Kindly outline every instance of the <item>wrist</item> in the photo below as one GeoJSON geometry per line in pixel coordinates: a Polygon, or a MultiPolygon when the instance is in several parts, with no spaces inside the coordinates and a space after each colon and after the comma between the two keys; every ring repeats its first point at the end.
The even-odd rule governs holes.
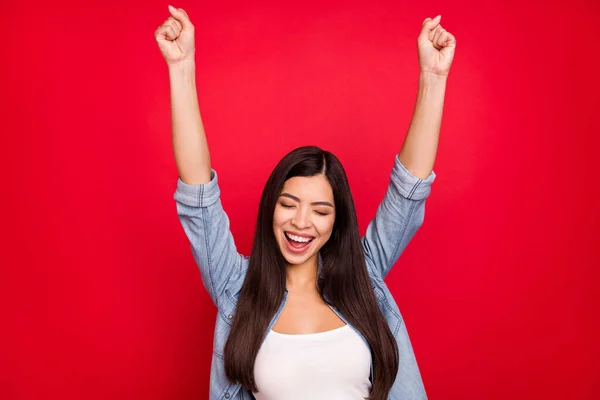
{"type": "Polygon", "coordinates": [[[448,75],[442,75],[438,74],[428,71],[421,70],[420,73],[420,80],[421,82],[430,83],[446,83],[447,79],[448,79],[448,75]]]}
{"type": "Polygon", "coordinates": [[[423,88],[425,87],[430,88],[445,88],[447,82],[448,76],[446,75],[441,75],[425,71],[421,71],[419,78],[419,86],[423,88]]]}
{"type": "Polygon", "coordinates": [[[195,80],[195,63],[193,59],[191,60],[183,60],[172,64],[168,64],[169,77],[171,81],[179,81],[182,79],[186,81],[191,80],[195,80]]]}
{"type": "Polygon", "coordinates": [[[168,68],[170,72],[173,71],[180,71],[191,70],[195,69],[195,61],[193,56],[189,58],[188,58],[172,63],[168,64],[168,68]]]}

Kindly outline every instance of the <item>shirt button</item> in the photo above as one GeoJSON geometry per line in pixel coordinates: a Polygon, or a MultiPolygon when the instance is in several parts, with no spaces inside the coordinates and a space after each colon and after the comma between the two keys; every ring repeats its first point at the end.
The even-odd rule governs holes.
{"type": "Polygon", "coordinates": [[[232,320],[233,319],[233,315],[231,314],[229,314],[228,317],[229,320],[232,320]]]}
{"type": "Polygon", "coordinates": [[[230,395],[229,393],[225,393],[224,397],[225,395],[225,399],[226,397],[227,399],[231,396],[230,395]]]}

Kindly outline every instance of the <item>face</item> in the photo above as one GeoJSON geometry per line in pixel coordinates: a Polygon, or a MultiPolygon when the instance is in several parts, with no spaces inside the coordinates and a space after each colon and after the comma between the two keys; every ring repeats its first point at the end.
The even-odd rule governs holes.
{"type": "Polygon", "coordinates": [[[284,258],[290,264],[301,264],[317,256],[320,249],[329,239],[333,229],[335,218],[335,206],[331,186],[323,174],[309,177],[294,177],[286,180],[275,207],[273,222],[274,234],[284,258]]]}

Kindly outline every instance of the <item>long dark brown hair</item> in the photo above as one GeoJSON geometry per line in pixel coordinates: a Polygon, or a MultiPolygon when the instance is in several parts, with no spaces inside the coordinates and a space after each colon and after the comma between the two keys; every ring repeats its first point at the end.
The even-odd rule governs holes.
{"type": "Polygon", "coordinates": [[[304,146],[291,151],[279,162],[271,174],[264,188],[260,202],[253,246],[246,277],[238,300],[236,314],[224,352],[226,377],[232,382],[238,382],[246,389],[257,392],[254,376],[254,365],[256,357],[270,323],[283,300],[286,287],[286,262],[280,250],[273,231],[273,215],[279,195],[286,181],[295,176],[307,177],[323,174],[332,187],[336,213],[331,237],[321,249],[322,265],[317,284],[324,300],[338,309],[357,330],[365,337],[371,348],[374,371],[373,384],[370,399],[385,400],[394,382],[398,369],[398,348],[390,329],[378,306],[368,274],[361,242],[353,199],[344,169],[336,156],[315,146],[304,146]]]}

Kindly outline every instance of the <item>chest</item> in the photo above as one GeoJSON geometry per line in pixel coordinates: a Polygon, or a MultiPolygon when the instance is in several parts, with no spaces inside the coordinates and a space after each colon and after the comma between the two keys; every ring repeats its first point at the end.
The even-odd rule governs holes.
{"type": "Polygon", "coordinates": [[[358,334],[350,327],[346,325],[340,328],[314,334],[282,334],[270,330],[255,359],[254,374],[258,390],[255,396],[258,400],[284,399],[289,400],[298,400],[322,398],[335,399],[362,399],[368,396],[371,386],[370,377],[371,355],[369,349],[358,334]]]}
{"type": "Polygon", "coordinates": [[[305,292],[289,293],[289,294],[280,315],[272,329],[277,332],[289,334],[309,334],[327,331],[342,327],[346,324],[326,303],[316,290],[315,292],[305,292]]]}

